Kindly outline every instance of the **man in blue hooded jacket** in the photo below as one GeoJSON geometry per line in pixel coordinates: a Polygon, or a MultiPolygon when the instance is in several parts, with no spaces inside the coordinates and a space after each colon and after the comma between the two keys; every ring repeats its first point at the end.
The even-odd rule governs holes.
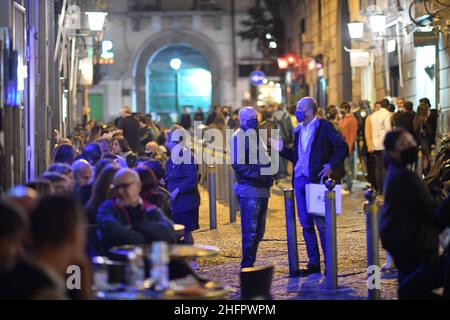
{"type": "Polygon", "coordinates": [[[266,217],[268,205],[268,200],[270,196],[270,188],[273,183],[273,173],[271,169],[270,159],[267,153],[267,147],[258,134],[258,122],[256,110],[252,107],[244,107],[239,111],[240,128],[233,134],[232,159],[232,166],[235,171],[237,182],[235,186],[235,191],[237,196],[241,211],[242,245],[242,255],[241,268],[253,267],[259,243],[263,238],[265,230],[266,217]]]}

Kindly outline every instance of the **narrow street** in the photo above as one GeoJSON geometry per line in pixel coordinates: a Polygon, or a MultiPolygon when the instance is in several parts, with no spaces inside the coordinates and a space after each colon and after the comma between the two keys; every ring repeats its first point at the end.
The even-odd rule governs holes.
{"type": "MultiPolygon", "coordinates": [[[[364,198],[363,191],[364,184],[356,184],[354,193],[343,197],[343,214],[337,218],[338,250],[338,276],[339,290],[327,292],[320,290],[319,284],[323,279],[289,278],[285,219],[283,194],[282,189],[289,187],[289,182],[284,182],[273,188],[269,204],[265,236],[258,250],[256,266],[273,264],[275,268],[272,290],[274,299],[298,299],[302,300],[319,299],[367,299],[366,272],[366,239],[365,214],[362,214],[364,198]]],[[[229,224],[229,207],[218,202],[217,209],[218,229],[214,230],[209,230],[209,203],[207,189],[201,188],[200,227],[202,228],[193,234],[197,244],[213,245],[219,247],[221,253],[219,257],[203,259],[199,261],[201,275],[229,284],[235,291],[230,297],[236,299],[240,296],[239,277],[239,265],[241,257],[241,235],[239,215],[236,224],[229,224]]],[[[382,278],[382,288],[381,293],[382,299],[396,299],[397,281],[394,276],[389,279],[382,278]]],[[[307,257],[300,226],[297,219],[297,230],[299,249],[300,268],[306,267],[307,257]]],[[[385,262],[385,253],[380,250],[381,264],[385,262]]]]}

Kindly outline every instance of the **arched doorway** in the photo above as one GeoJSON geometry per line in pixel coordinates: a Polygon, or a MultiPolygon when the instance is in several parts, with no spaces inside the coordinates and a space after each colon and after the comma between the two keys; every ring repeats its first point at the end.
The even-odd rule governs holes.
{"type": "Polygon", "coordinates": [[[146,73],[147,77],[146,86],[146,112],[154,114],[161,118],[158,120],[164,125],[169,126],[174,122],[179,121],[179,116],[186,107],[191,114],[200,107],[205,113],[209,111],[211,105],[212,93],[212,88],[211,73],[209,70],[209,64],[201,51],[186,44],[174,44],[163,48],[155,53],[148,63],[146,73]]]}
{"type": "Polygon", "coordinates": [[[145,113],[150,109],[147,104],[149,100],[148,77],[148,67],[152,60],[161,52],[165,49],[178,45],[184,45],[193,48],[202,54],[207,63],[211,76],[211,101],[213,105],[221,102],[221,86],[222,64],[220,51],[218,51],[215,42],[204,35],[191,29],[177,30],[170,29],[159,33],[147,39],[134,58],[132,74],[132,104],[134,109],[138,112],[145,113]]]}

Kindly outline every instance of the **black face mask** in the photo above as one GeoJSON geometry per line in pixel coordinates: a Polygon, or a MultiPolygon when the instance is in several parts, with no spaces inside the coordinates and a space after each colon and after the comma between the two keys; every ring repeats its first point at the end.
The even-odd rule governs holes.
{"type": "Polygon", "coordinates": [[[411,147],[407,149],[402,151],[401,150],[400,156],[402,163],[407,164],[411,164],[417,162],[418,158],[418,148],[416,147],[411,147]]]}

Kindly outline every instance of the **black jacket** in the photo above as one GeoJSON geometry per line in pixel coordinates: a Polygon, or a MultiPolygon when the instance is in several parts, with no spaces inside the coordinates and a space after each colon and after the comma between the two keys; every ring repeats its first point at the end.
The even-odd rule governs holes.
{"type": "Polygon", "coordinates": [[[118,129],[122,129],[124,138],[126,139],[130,147],[135,153],[139,151],[140,137],[140,125],[139,120],[132,116],[127,116],[129,117],[121,118],[119,120],[117,126],[118,129]]]}
{"type": "Polygon", "coordinates": [[[57,289],[54,282],[41,269],[37,267],[26,257],[19,257],[15,266],[14,269],[6,273],[0,274],[0,300],[29,300],[37,298],[38,295],[44,291],[54,291],[57,289]]]}
{"type": "Polygon", "coordinates": [[[140,207],[138,214],[132,213],[124,207],[118,206],[114,200],[107,200],[101,204],[97,215],[98,233],[98,237],[101,243],[107,248],[120,245],[150,243],[154,241],[164,241],[170,243],[175,243],[175,238],[174,230],[170,220],[166,218],[159,208],[144,202],[140,207]]]}
{"type": "Polygon", "coordinates": [[[238,129],[233,136],[233,143],[231,156],[232,160],[232,166],[235,171],[236,179],[239,184],[252,186],[258,188],[270,188],[273,184],[274,180],[273,175],[266,175],[261,174],[262,170],[266,169],[271,167],[270,161],[268,164],[264,164],[259,157],[260,152],[267,152],[267,149],[260,150],[260,148],[264,148],[261,144],[258,135],[257,146],[252,147],[247,141],[241,145],[245,146],[244,150],[239,149],[239,139],[245,138],[244,137],[242,129],[238,129]],[[252,151],[258,153],[257,163],[251,163],[250,155],[250,146],[254,150],[252,151]],[[244,154],[241,152],[244,151],[244,154]]]}
{"type": "Polygon", "coordinates": [[[433,255],[438,253],[438,244],[439,224],[437,212],[437,203],[432,199],[423,183],[415,173],[400,165],[391,163],[388,168],[385,180],[385,192],[384,203],[381,209],[380,220],[380,232],[382,243],[385,249],[391,252],[411,251],[425,253],[433,255]]]}
{"type": "MultiPolygon", "coordinates": [[[[312,183],[320,183],[320,179],[319,174],[324,164],[330,164],[334,173],[339,168],[349,154],[348,146],[343,137],[334,127],[333,125],[326,120],[322,119],[318,119],[319,123],[317,128],[314,134],[314,138],[312,143],[309,164],[310,179],[312,183]]],[[[290,148],[284,147],[280,154],[282,156],[293,162],[293,167],[295,168],[298,158],[299,130],[294,130],[294,148],[290,148]]],[[[333,175],[334,180],[339,180],[339,177],[333,175]]],[[[293,179],[293,185],[295,180],[293,179]]]]}
{"type": "Polygon", "coordinates": [[[200,194],[198,188],[199,176],[197,163],[191,150],[184,150],[184,153],[179,155],[190,159],[190,163],[186,163],[174,164],[171,157],[167,160],[165,168],[166,174],[165,180],[168,192],[172,192],[177,188],[179,188],[179,194],[171,203],[173,213],[185,212],[196,209],[200,206],[200,194]]]}
{"type": "Polygon", "coordinates": [[[415,136],[415,132],[413,124],[414,118],[415,116],[413,112],[412,112],[404,111],[406,112],[401,112],[397,113],[394,117],[394,126],[397,127],[403,128],[406,130],[414,136],[415,136]]]}

